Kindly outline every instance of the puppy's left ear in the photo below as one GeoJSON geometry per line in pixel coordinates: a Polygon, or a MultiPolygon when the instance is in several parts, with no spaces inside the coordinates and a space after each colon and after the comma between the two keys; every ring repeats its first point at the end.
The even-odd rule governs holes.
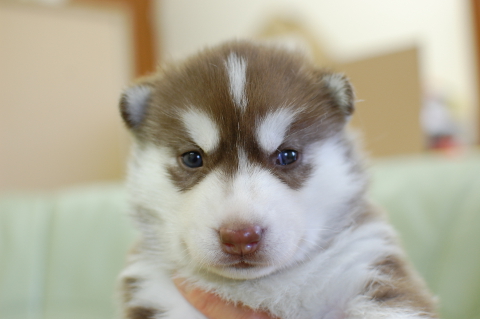
{"type": "Polygon", "coordinates": [[[337,73],[332,73],[323,71],[321,77],[321,82],[324,90],[326,90],[336,107],[338,107],[344,115],[348,118],[353,114],[354,108],[354,101],[355,97],[353,88],[350,82],[345,75],[337,73]]]}

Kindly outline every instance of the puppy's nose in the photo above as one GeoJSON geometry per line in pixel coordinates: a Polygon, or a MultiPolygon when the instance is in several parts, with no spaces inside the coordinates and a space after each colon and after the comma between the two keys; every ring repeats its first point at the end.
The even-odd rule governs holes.
{"type": "Polygon", "coordinates": [[[263,231],[261,227],[257,225],[251,225],[238,229],[232,227],[224,226],[219,229],[219,233],[222,249],[226,253],[234,255],[245,255],[250,254],[256,251],[261,240],[263,231]]]}

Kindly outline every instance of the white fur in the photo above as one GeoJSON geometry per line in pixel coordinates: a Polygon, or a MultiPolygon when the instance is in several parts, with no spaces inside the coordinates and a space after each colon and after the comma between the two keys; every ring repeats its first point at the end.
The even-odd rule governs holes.
{"type": "Polygon", "coordinates": [[[283,141],[286,133],[289,128],[295,117],[295,113],[293,110],[286,108],[280,108],[268,114],[267,114],[265,118],[261,119],[259,124],[257,124],[257,136],[258,142],[261,148],[268,153],[273,153],[280,145],[283,141]]]}
{"type": "Polygon", "coordinates": [[[220,134],[219,129],[216,123],[206,114],[202,112],[192,108],[185,112],[181,114],[181,118],[183,122],[184,126],[189,134],[192,140],[207,153],[212,151],[218,146],[220,139],[220,134]]]}
{"type": "Polygon", "coordinates": [[[355,211],[350,211],[348,205],[349,201],[362,192],[366,184],[366,176],[361,172],[354,173],[353,167],[356,163],[352,161],[345,156],[345,150],[341,143],[342,142],[334,137],[312,145],[305,150],[303,156],[305,161],[313,165],[314,171],[304,187],[300,189],[298,194],[310,221],[312,226],[306,233],[307,239],[306,245],[318,242],[322,236],[325,236],[327,232],[318,231],[320,229],[335,229],[335,227],[341,227],[343,223],[348,223],[355,211]]]}
{"type": "Polygon", "coordinates": [[[125,90],[124,94],[125,94],[129,115],[132,122],[137,124],[141,122],[145,114],[146,104],[150,96],[151,92],[150,88],[146,86],[142,85],[131,87],[125,90]]]}
{"type": "Polygon", "coordinates": [[[245,59],[238,57],[235,53],[231,53],[228,57],[226,63],[226,67],[228,75],[229,81],[229,89],[235,105],[242,110],[245,110],[248,102],[245,92],[246,76],[246,70],[247,64],[245,59]]]}
{"type": "Polygon", "coordinates": [[[424,313],[413,311],[409,309],[388,307],[380,308],[373,302],[367,298],[363,296],[359,296],[351,301],[349,305],[347,315],[348,319],[362,319],[366,318],[377,319],[427,319],[431,318],[429,315],[424,313]]]}
{"type": "Polygon", "coordinates": [[[169,165],[177,165],[176,159],[174,154],[170,154],[166,148],[161,148],[150,145],[143,147],[134,144],[132,150],[132,154],[128,169],[128,178],[127,182],[129,197],[129,201],[132,206],[139,206],[145,209],[155,211],[159,216],[170,212],[176,202],[180,199],[180,195],[173,186],[169,178],[166,169],[169,165]]]}

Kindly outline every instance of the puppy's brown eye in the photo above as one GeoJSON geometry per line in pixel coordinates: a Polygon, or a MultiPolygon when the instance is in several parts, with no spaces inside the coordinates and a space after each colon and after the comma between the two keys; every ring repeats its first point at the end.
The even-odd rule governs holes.
{"type": "Polygon", "coordinates": [[[191,152],[184,153],[181,157],[183,164],[191,168],[197,168],[203,166],[203,162],[202,157],[200,153],[195,151],[189,151],[191,152]]]}
{"type": "Polygon", "coordinates": [[[299,155],[297,151],[293,150],[283,150],[278,153],[276,161],[276,164],[284,166],[285,165],[289,165],[297,161],[299,155]]]}

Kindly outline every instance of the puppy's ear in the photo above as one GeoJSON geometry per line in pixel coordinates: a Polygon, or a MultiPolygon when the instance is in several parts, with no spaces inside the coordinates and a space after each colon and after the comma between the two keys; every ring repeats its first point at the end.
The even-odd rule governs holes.
{"type": "Polygon", "coordinates": [[[152,92],[152,88],[147,84],[137,84],[126,89],[123,93],[120,100],[120,109],[122,117],[126,124],[130,129],[134,129],[138,127],[143,121],[145,117],[152,92]]]}
{"type": "Polygon", "coordinates": [[[348,119],[351,116],[354,110],[354,101],[355,97],[353,88],[350,82],[345,75],[337,73],[332,73],[323,71],[321,77],[322,88],[326,90],[333,102],[341,111],[348,119]]]}

